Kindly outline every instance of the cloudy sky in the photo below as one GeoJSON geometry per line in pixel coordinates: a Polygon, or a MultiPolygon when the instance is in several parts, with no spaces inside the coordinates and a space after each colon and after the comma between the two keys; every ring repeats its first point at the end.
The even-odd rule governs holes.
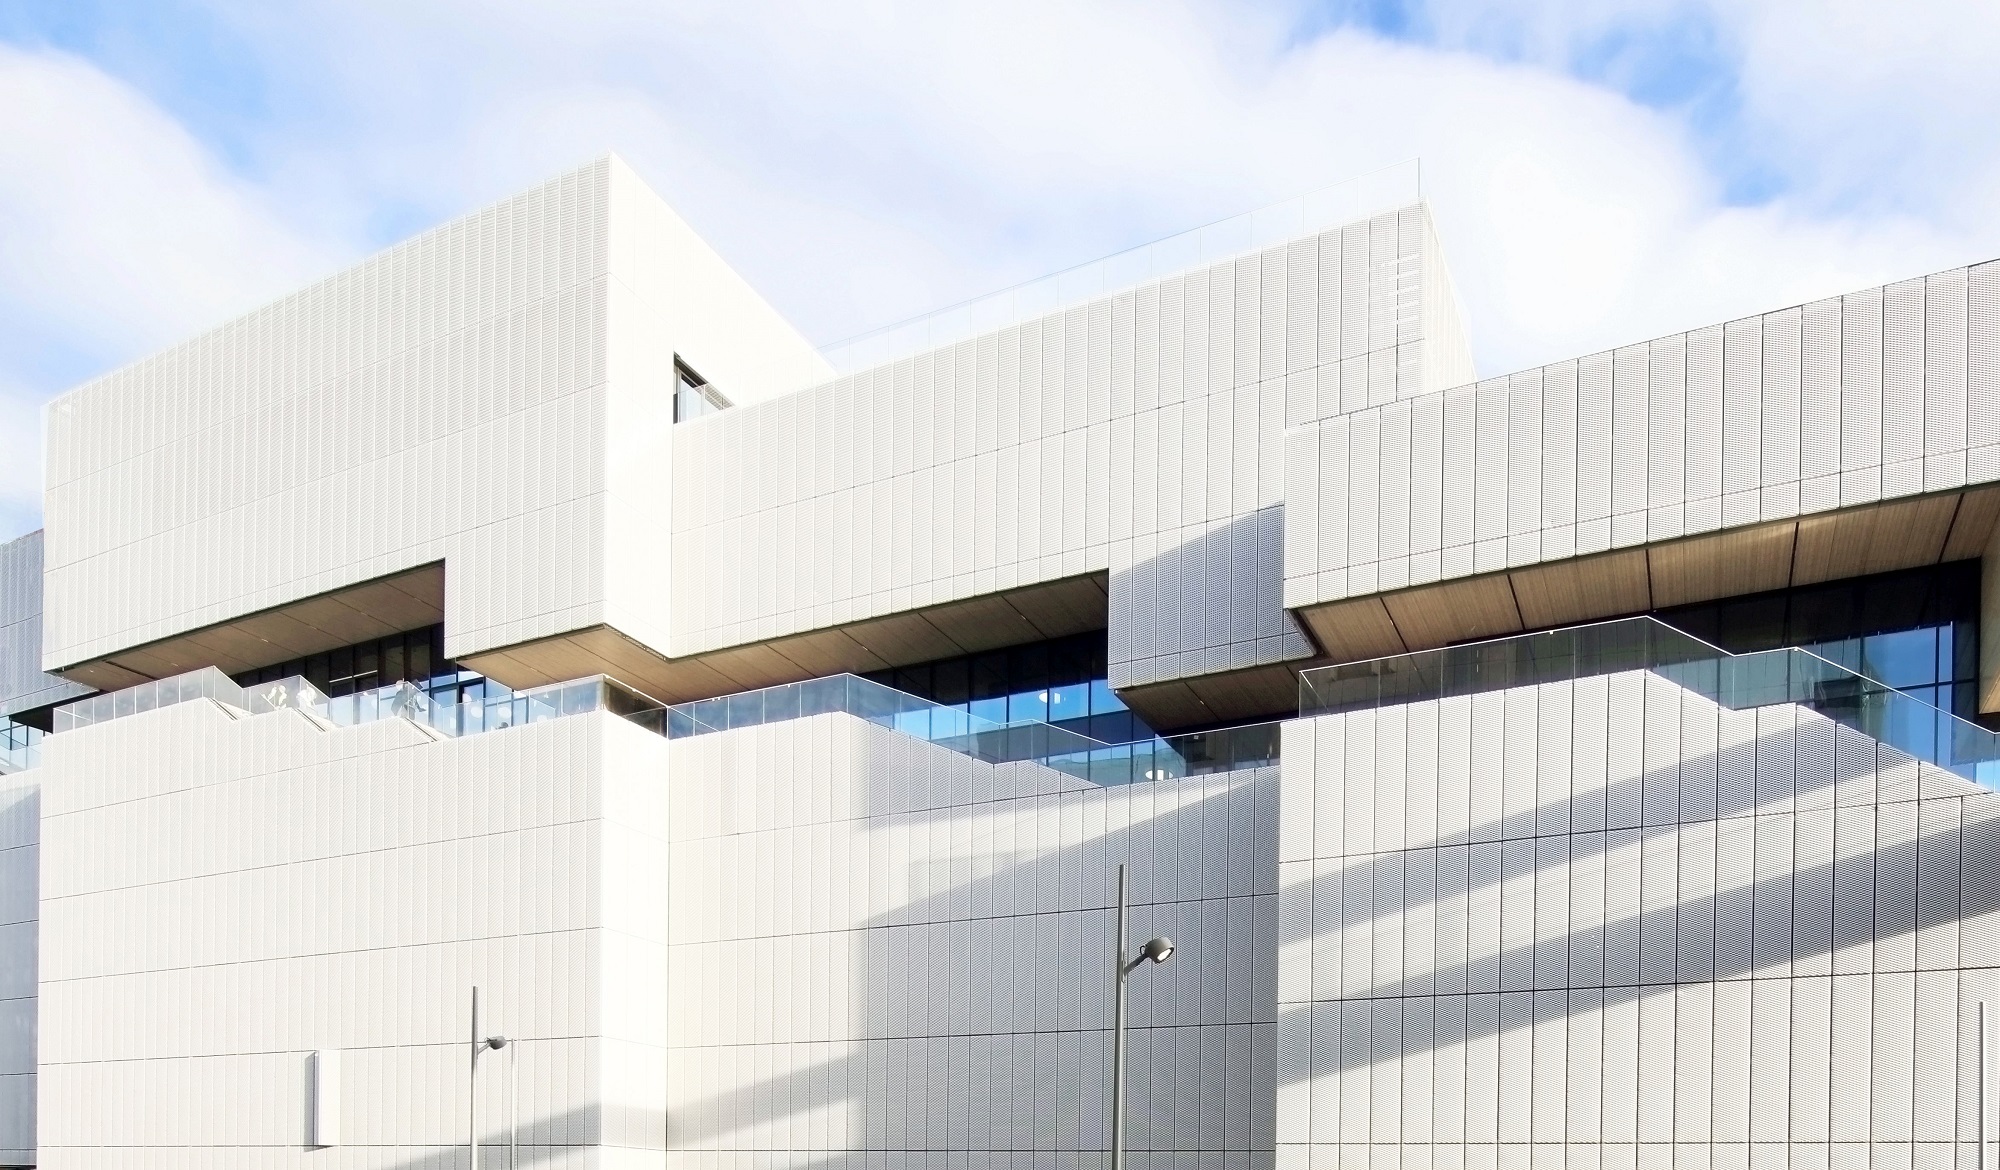
{"type": "Polygon", "coordinates": [[[1734,0],[1340,0],[766,3],[755,0],[293,0],[7,0],[0,4],[0,539],[39,524],[39,406],[50,396],[426,227],[615,149],[811,338],[822,343],[1418,155],[1486,375],[2000,253],[2000,5],[1988,0],[1734,0]]]}

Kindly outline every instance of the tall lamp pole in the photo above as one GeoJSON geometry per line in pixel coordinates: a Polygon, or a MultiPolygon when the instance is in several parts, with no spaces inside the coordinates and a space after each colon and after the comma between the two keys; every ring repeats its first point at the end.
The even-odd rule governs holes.
{"type": "Polygon", "coordinates": [[[1150,939],[1135,956],[1127,958],[1128,898],[1127,864],[1119,863],[1117,871],[1116,940],[1114,958],[1115,983],[1111,1123],[1111,1153],[1109,1170],[1124,1170],[1125,1072],[1127,1040],[1127,985],[1130,974],[1143,962],[1165,963],[1176,949],[1169,938],[1163,936],[1150,939]]]}

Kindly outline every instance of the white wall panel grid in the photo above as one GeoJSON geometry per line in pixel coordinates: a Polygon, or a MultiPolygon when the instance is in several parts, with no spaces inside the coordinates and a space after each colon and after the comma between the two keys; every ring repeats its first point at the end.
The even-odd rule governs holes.
{"type": "Polygon", "coordinates": [[[1832,1165],[1973,1165],[1978,1151],[1976,1005],[1995,991],[1992,920],[2000,905],[2000,797],[1791,706],[1731,713],[1652,675],[1635,673],[1288,723],[1279,801],[1277,1162],[1448,1165],[1832,1165]]]}
{"type": "Polygon", "coordinates": [[[447,560],[449,650],[460,655],[607,621],[675,655],[722,648],[1082,573],[1110,571],[1117,679],[1127,686],[1299,658],[1311,648],[1284,608],[2000,476],[1979,408],[1995,398],[1994,278],[1984,265],[1657,341],[1437,396],[1471,376],[1462,329],[1434,231],[1421,205],[1178,276],[682,428],[668,425],[664,390],[675,353],[750,398],[772,351],[804,345],[613,158],[434,231],[229,325],[72,392],[50,408],[48,665],[66,664],[429,561],[447,560]],[[1289,526],[1282,591],[1260,571],[1289,526]],[[1319,432],[1284,455],[1281,435],[1291,425],[1319,432]],[[137,600],[120,584],[138,575],[164,583],[137,600]]]}
{"type": "Polygon", "coordinates": [[[39,840],[39,782],[32,772],[0,776],[0,1162],[32,1164],[35,1145],[35,1065],[34,1032],[36,1007],[39,840]]]}
{"type": "Polygon", "coordinates": [[[1277,774],[1269,769],[1100,789],[1035,765],[988,765],[834,714],[674,742],[674,774],[702,780],[672,787],[669,1140],[676,1155],[749,1155],[790,1164],[837,1162],[894,1151],[927,1166],[951,1157],[1099,1166],[1106,1146],[1110,945],[1115,864],[1132,866],[1134,938],[1168,933],[1179,946],[1172,962],[1133,976],[1132,1151],[1266,1165],[1271,1145],[1276,866],[1271,862],[1277,774]]]}
{"type": "Polygon", "coordinates": [[[305,1158],[310,1052],[340,1049],[341,1164],[387,1168],[446,1158],[465,1141],[468,989],[481,985],[486,1024],[517,1041],[480,1078],[486,1141],[503,1156],[514,1105],[507,1057],[519,1060],[519,1141],[532,1158],[567,1165],[604,1146],[659,1152],[664,1142],[665,1039],[664,960],[665,741],[599,713],[442,742],[399,720],[331,730],[296,712],[236,718],[216,704],[193,702],[49,738],[41,768],[39,1025],[35,1035],[41,1165],[115,1166],[134,1149],[176,1149],[191,1164],[283,1165],[305,1158]]]}
{"type": "Polygon", "coordinates": [[[41,658],[43,618],[43,532],[37,531],[0,545],[0,717],[89,694],[91,689],[43,672],[41,658]]]}
{"type": "Polygon", "coordinates": [[[1307,656],[1311,647],[1280,606],[1274,576],[1281,541],[1285,427],[1319,417],[1397,401],[1459,380],[1471,363],[1427,211],[1420,206],[1183,274],[746,409],[731,410],[676,429],[673,465],[674,653],[687,655],[1087,572],[1110,571],[1114,679],[1123,687],[1307,656]]]}
{"type": "Polygon", "coordinates": [[[2000,480],[2000,433],[1981,424],[1980,406],[2000,399],[2000,261],[1675,335],[1389,406],[1306,422],[1287,437],[1284,507],[1318,523],[1287,535],[1283,601],[1291,609],[1421,583],[2000,480]],[[1356,435],[1407,409],[1416,426],[1406,467],[1389,465],[1390,452],[1356,441],[1356,435]],[[1403,529],[1442,532],[1441,559],[1416,546],[1402,552],[1403,529]],[[1540,385],[1540,417],[1521,398],[1540,385]],[[1435,401],[1443,416],[1420,409],[1435,401]]]}
{"type": "Polygon", "coordinates": [[[679,352],[718,382],[752,382],[761,362],[811,350],[615,157],[606,157],[505,202],[458,219],[206,334],[68,392],[48,407],[46,668],[69,665],[419,565],[446,561],[447,651],[456,656],[618,619],[634,635],[665,645],[667,571],[658,500],[671,452],[672,357],[679,352]],[[158,583],[147,591],[126,588],[136,578],[158,583]]]}

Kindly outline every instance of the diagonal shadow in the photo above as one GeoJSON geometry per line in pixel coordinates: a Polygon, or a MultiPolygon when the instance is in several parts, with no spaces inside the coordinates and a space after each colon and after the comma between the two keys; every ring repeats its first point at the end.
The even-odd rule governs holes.
{"type": "MultiPolygon", "coordinates": [[[[1759,735],[1747,743],[1685,757],[1597,788],[1428,840],[1367,853],[1313,879],[1315,890],[1366,875],[1377,856],[1418,848],[1484,845],[1563,836],[1595,853],[1609,847],[1610,834],[1633,830],[1644,840],[1675,834],[1688,825],[1743,817],[1791,800],[1823,798],[1830,808],[1833,794],[1843,785],[1881,774],[1877,740],[1830,721],[1815,730],[1833,766],[1811,769],[1795,766],[1801,756],[1800,729],[1788,728],[1759,735]]],[[[1475,876],[1461,892],[1475,894],[1517,874],[1488,871],[1475,876]]],[[[1308,916],[1287,923],[1281,943],[1297,943],[1313,935],[1308,916]]],[[[1434,904],[1435,897],[1411,889],[1397,911],[1434,904]]],[[[1912,761],[1909,798],[1915,799],[1917,767],[1912,761]]]]}
{"type": "MultiPolygon", "coordinates": [[[[2000,910],[2000,819],[1987,819],[1853,856],[1743,884],[1561,936],[1434,968],[1418,991],[1405,981],[1367,988],[1353,1000],[1668,985],[1740,978],[1776,963],[1825,955],[1860,940],[1885,940],[2000,910]]],[[[1821,796],[1826,806],[1797,814],[1835,816],[1828,788],[1870,776],[1883,783],[1875,740],[1828,722],[1824,747],[1834,766],[1806,770],[1792,728],[1662,766],[1598,789],[1508,816],[1433,844],[1379,855],[1485,847],[1514,855],[1448,892],[1471,895],[1544,868],[1564,866],[1709,822],[1732,820],[1754,833],[1752,813],[1781,801],[1821,796]],[[1575,830],[1603,810],[1623,807],[1635,823],[1603,830],[1575,830]],[[1669,795],[1679,819],[1648,822],[1669,795]],[[1705,778],[1692,801],[1685,800],[1688,776],[1705,778]],[[1722,785],[1725,765],[1746,781],[1722,785]]],[[[963,917],[979,887],[1045,882],[1054,874],[1103,872],[1113,858],[1144,851],[1135,826],[1012,865],[1005,872],[963,882],[865,922],[862,928],[889,930],[963,917]]],[[[778,1101],[794,1114],[836,1103],[830,1085],[851,1083],[852,1058],[844,1057],[686,1105],[670,1120],[676,1149],[721,1137],[745,1109],[778,1101]]],[[[1314,933],[1294,924],[1256,952],[1270,990],[1255,1018],[1308,1027],[1309,1006],[1275,1007],[1276,947],[1314,933]]],[[[1202,817],[1221,795],[1209,795],[1157,815],[1145,824],[1199,849],[1202,817]]],[[[1258,898],[1275,888],[1275,823],[1259,825],[1255,840],[1258,898]]],[[[1134,1013],[1147,1026],[1171,1026],[1179,1004],[1166,996],[1134,1013]]],[[[1399,889],[1393,911],[1437,901],[1436,886],[1399,889]]],[[[913,968],[901,973],[911,987],[939,975],[931,956],[918,951],[913,968]]],[[[1495,1014],[1448,1043],[1503,1030],[1517,1022],[1495,1014]]],[[[917,821],[980,816],[976,808],[961,806],[916,814],[917,821]]],[[[1103,901],[1085,901],[1073,911],[1105,919],[1094,929],[1109,931],[1103,901]]],[[[1365,1048],[1347,1045],[1342,1068],[1366,1063],[1365,1048]]],[[[1283,1080],[1302,1079],[1303,1070],[1279,1068],[1283,1080]]]]}
{"type": "MultiPolygon", "coordinates": [[[[1061,1032],[1080,1033],[1083,1049],[1108,1048],[1110,973],[1107,961],[1101,990],[1075,971],[1077,962],[1101,962],[1112,928],[1112,870],[1118,860],[1135,860],[1134,890],[1159,891],[1166,883],[1154,866],[1175,866],[1177,850],[1242,849],[1244,873],[1221,887],[1133,905],[1135,937],[1170,932],[1179,945],[1174,962],[1132,985],[1132,1072],[1139,1093],[1155,1061],[1169,1074],[1177,1058],[1173,1043],[1153,1044],[1153,1033],[1276,1025],[1275,967],[1257,956],[1276,953],[1275,823],[1233,840],[1216,840],[1217,825],[1251,825],[1275,815],[1277,769],[1160,782],[1210,788],[1140,822],[961,881],[854,924],[855,933],[906,933],[914,941],[938,931],[993,943],[979,964],[967,965],[963,948],[901,947],[894,962],[883,959],[888,950],[856,945],[857,987],[924,988],[935,985],[966,988],[960,998],[974,1000],[1051,977],[1051,962],[1068,967],[1089,1002],[1065,1006],[1064,1019],[1037,1018],[1033,1004],[1018,1000],[984,1024],[970,1011],[951,1021],[929,1020],[916,1032],[883,1015],[884,997],[869,996],[856,1005],[852,1045],[882,1041],[932,1045],[1061,1032]],[[1072,894],[1054,914],[1020,912],[969,918],[970,907],[1032,905],[1024,891],[1064,890],[1072,894]],[[1059,953],[1038,955],[1017,927],[1033,919],[1069,919],[1068,927],[1043,928],[1059,953]],[[1217,1014],[1212,999],[1219,984],[1234,1001],[1217,1014]],[[1239,937],[1236,929],[1259,918],[1262,923],[1239,937]],[[965,987],[968,969],[984,986],[965,987]],[[1229,808],[1232,801],[1251,801],[1255,809],[1229,808]],[[1223,903],[1239,904],[1237,912],[1216,913],[1223,903]]],[[[669,1114],[670,1149],[703,1148],[744,1128],[744,1117],[798,1116],[854,1100],[840,1087],[863,1082],[863,1056],[852,1052],[684,1103],[669,1114]]],[[[1251,1134],[1271,1132],[1270,1101],[1252,1102],[1251,1134]]],[[[1051,1087],[1016,1075],[1012,1094],[1046,1094],[1051,1087]]],[[[897,1112],[922,1106],[888,1099],[862,1101],[863,1107],[897,1112]]],[[[1166,1148],[1135,1123],[1132,1149],[1166,1148]]],[[[1051,791],[1030,799],[1052,803],[1078,793],[1051,791]]],[[[973,1101],[970,1108],[1005,1111],[1005,1102],[973,1101]]],[[[1070,1148],[1044,1139],[1016,1150],[1070,1148]]],[[[953,810],[932,810],[911,820],[929,820],[953,810]]],[[[979,815],[962,806],[956,815],[979,815]]]]}
{"type": "MultiPolygon", "coordinates": [[[[519,1141],[514,1151],[517,1166],[526,1167],[556,1163],[573,1163],[578,1155],[604,1150],[631,1149],[592,1140],[577,1140],[572,1142],[554,1143],[519,1141]]],[[[552,1132],[597,1134],[601,1110],[598,1106],[584,1106],[521,1121],[522,1135],[546,1134],[552,1132]]],[[[454,1146],[433,1146],[397,1162],[383,1164],[391,1170],[468,1170],[470,1160],[468,1148],[462,1140],[454,1146]]],[[[483,1170],[508,1170],[511,1150],[504,1130],[488,1127],[480,1143],[480,1164],[483,1170]]],[[[306,1147],[306,1155],[336,1154],[350,1147],[306,1147]]],[[[658,1126],[664,1110],[645,1111],[652,1124],[658,1126]]],[[[657,1156],[658,1151],[642,1151],[657,1156]]]]}
{"type": "MultiPolygon", "coordinates": [[[[1319,1005],[1410,998],[1651,987],[1740,979],[1769,966],[1827,955],[1846,946],[1895,938],[2000,911],[2000,817],[1988,817],[1884,848],[1716,891],[1712,898],[1690,900],[1606,922],[1604,927],[1503,949],[1490,956],[1438,966],[1420,979],[1378,984],[1359,993],[1314,1001],[1319,1005]]],[[[1497,1034],[1522,1023],[1491,1013],[1468,1017],[1465,1032],[1448,1037],[1451,1043],[1497,1034]]],[[[1368,1046],[1342,1043],[1338,1070],[1366,1067],[1368,1046]]],[[[1311,1004],[1284,1007],[1280,1020],[1293,1027],[1310,1027],[1311,1004]]],[[[1303,1070],[1291,1069],[1286,1083],[1305,1079],[1303,1070]]]]}
{"type": "MultiPolygon", "coordinates": [[[[1890,939],[2000,909],[2000,820],[1988,819],[1805,868],[1715,890],[1590,928],[1442,963],[1409,979],[1369,987],[1348,998],[1360,1002],[1425,996],[1658,986],[1740,978],[1777,963],[1825,955],[1857,941],[1890,939]]],[[[1827,806],[1802,813],[1829,817],[1840,785],[1866,780],[1872,797],[1894,786],[1876,740],[1827,720],[1803,737],[1794,725],[1693,755],[1642,765],[1637,773],[1410,847],[1347,860],[1321,878],[1339,882],[1412,852],[1485,851],[1494,861],[1449,888],[1398,884],[1394,896],[1345,919],[1347,927],[1463,896],[1471,901],[1468,917],[1499,916],[1495,889],[1506,882],[1683,832],[1690,825],[1733,823],[1755,834],[1757,811],[1799,799],[1827,806]]],[[[1008,892],[1022,888],[1070,892],[1063,914],[1086,917],[1082,937],[1109,933],[1107,876],[1112,858],[1152,856],[1162,835],[1182,851],[1216,847],[1201,832],[1224,794],[1209,794],[1085,842],[1008,864],[990,875],[969,875],[855,926],[862,931],[922,930],[944,921],[984,931],[997,925],[968,907],[1009,905],[1008,892]]],[[[671,1149],[701,1148],[741,1128],[743,1117],[803,1113],[849,1100],[843,1086],[859,1084],[856,1056],[843,1056],[682,1104],[669,1119],[671,1149]]],[[[1315,935],[1308,915],[1255,942],[1259,1000],[1252,1020],[1311,1027],[1309,1006],[1276,1007],[1277,948],[1315,935]]],[[[952,978],[947,949],[908,947],[891,971],[877,950],[856,949],[861,983],[912,989],[952,978]]],[[[1266,769],[1269,807],[1246,846],[1257,877],[1247,898],[1276,900],[1276,776],[1266,769]]],[[[930,1044],[966,1031],[933,1021],[924,1029],[895,1034],[872,998],[859,1007],[854,1035],[930,1044]]],[[[1181,1026],[1187,1003],[1166,992],[1134,1004],[1137,1028],[1181,1026]]],[[[989,816],[991,806],[963,804],[898,817],[918,825],[989,816]]],[[[1467,1039],[1514,1026],[1510,1014],[1469,1018],[1467,1039]]],[[[1046,1031],[1032,1019],[995,1019],[996,1033],[1046,1031]]],[[[1016,794],[1027,800],[1054,801],[1079,795],[1058,787],[1016,794]]],[[[1368,1063],[1365,1046],[1344,1045],[1341,1068],[1368,1063]]],[[[1198,964],[1211,941],[1182,939],[1182,953],[1198,964]]],[[[999,968],[984,973],[994,985],[1018,981],[1023,971],[999,968]]],[[[870,1081],[869,1108],[900,1109],[902,1101],[876,1099],[870,1081]]],[[[1070,1025],[1094,1031],[1104,1026],[1101,1012],[1070,1025]]],[[[1278,1066],[1278,1078],[1296,1082],[1304,1070],[1278,1066]]],[[[1908,797],[1917,797],[1917,766],[1909,764],[1908,797]]],[[[1137,999],[1154,995],[1151,984],[1139,984],[1137,999]]]]}

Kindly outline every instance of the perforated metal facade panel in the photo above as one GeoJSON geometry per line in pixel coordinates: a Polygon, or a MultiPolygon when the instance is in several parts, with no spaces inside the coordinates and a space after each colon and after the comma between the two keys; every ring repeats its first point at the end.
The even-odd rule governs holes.
{"type": "Polygon", "coordinates": [[[671,1070],[667,1107],[672,1158],[691,1167],[753,1157],[789,1164],[859,1164],[890,1152],[916,1166],[972,1157],[993,1167],[1102,1163],[1106,1142],[1110,935],[1116,862],[1132,863],[1134,938],[1170,934],[1178,946],[1172,962],[1133,975],[1129,1147],[1135,1165],[1195,1157],[1250,1169],[1270,1165],[1275,1023],[1275,769],[1099,788],[1029,763],[993,767],[840,715],[678,741],[673,768],[702,781],[673,787],[667,1004],[671,1070]]]}
{"type": "Polygon", "coordinates": [[[1154,283],[763,405],[726,412],[677,430],[673,495],[675,653],[691,654],[1089,572],[1110,572],[1111,679],[1123,687],[1309,656],[1312,648],[1283,610],[1278,578],[1255,569],[1282,560],[1283,434],[1288,425],[1421,395],[1470,369],[1454,302],[1425,210],[1415,207],[1154,283]]]}
{"type": "Polygon", "coordinates": [[[1392,1159],[1397,1165],[1973,1165],[1979,1128],[1973,1014],[1996,994],[1989,922],[1995,795],[1795,707],[1730,712],[1653,675],[1637,673],[1296,721],[1285,728],[1279,827],[1278,1046],[1286,1062],[1277,1110],[1278,1165],[1392,1159]]]}
{"type": "Polygon", "coordinates": [[[444,225],[242,318],[62,395],[48,409],[46,617],[40,667],[62,667],[432,562],[446,561],[446,637],[455,657],[615,619],[627,632],[665,647],[669,543],[659,539],[670,456],[672,362],[677,353],[720,384],[752,380],[762,363],[810,348],[616,158],[605,158],[512,199],[444,225]]]}
{"type": "Polygon", "coordinates": [[[9,715],[88,694],[90,689],[42,672],[41,665],[43,622],[43,533],[38,531],[0,545],[0,717],[9,715]]]}
{"type": "MultiPolygon", "coordinates": [[[[442,742],[401,719],[332,730],[294,711],[243,719],[201,700],[50,737],[35,778],[41,792],[38,1044],[39,1165],[109,1166],[134,1157],[162,1165],[309,1165],[332,1156],[387,1167],[462,1157],[467,1134],[466,1033],[471,985],[481,985],[486,1025],[513,1038],[520,1096],[502,1055],[479,1077],[486,1159],[504,1161],[512,1118],[525,1164],[582,1164],[605,1149],[658,1152],[665,1143],[664,925],[667,741],[601,712],[442,742]],[[322,1152],[304,1146],[310,1051],[341,1048],[342,1147],[322,1152]]],[[[10,1010],[24,958],[33,992],[35,946],[0,945],[0,1014],[10,1010]]],[[[28,812],[0,779],[0,866],[10,866],[28,812]]],[[[1,1118],[21,1103],[11,1069],[0,1069],[1,1118]]]]}
{"type": "Polygon", "coordinates": [[[1443,435],[1413,433],[1407,470],[1387,471],[1380,447],[1354,444],[1351,436],[1381,427],[1387,407],[1309,423],[1289,439],[1286,508],[1318,519],[1318,540],[1303,532],[1286,545],[1284,604],[1295,609],[1440,578],[1429,555],[1396,543],[1404,528],[1442,530],[1441,575],[1447,579],[2000,480],[1999,434],[1980,407],[2000,404],[2000,263],[1993,262],[1690,332],[1397,404],[1422,426],[1441,408],[1443,435]],[[1494,395],[1539,384],[1540,418],[1524,407],[1504,408],[1494,395]],[[1395,493],[1352,506],[1361,481],[1395,493]],[[1349,504],[1334,528],[1328,518],[1342,500],[1349,504]]]}

